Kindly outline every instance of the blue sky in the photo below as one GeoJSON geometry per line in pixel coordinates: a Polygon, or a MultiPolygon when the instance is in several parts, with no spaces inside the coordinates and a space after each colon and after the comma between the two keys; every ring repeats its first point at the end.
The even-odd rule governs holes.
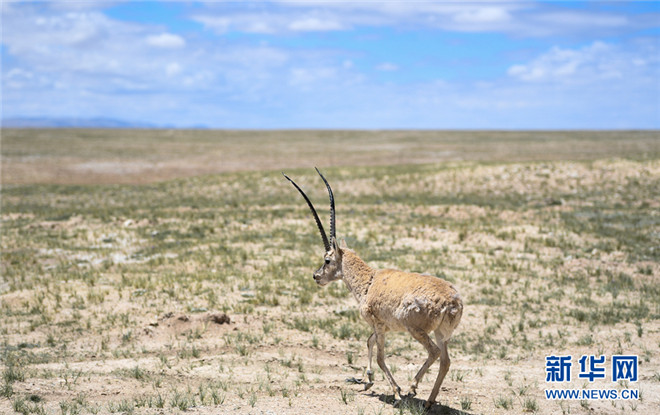
{"type": "Polygon", "coordinates": [[[230,128],[507,129],[660,129],[660,2],[502,2],[360,1],[158,2],[2,1],[2,118],[109,118],[162,126],[230,128]]]}

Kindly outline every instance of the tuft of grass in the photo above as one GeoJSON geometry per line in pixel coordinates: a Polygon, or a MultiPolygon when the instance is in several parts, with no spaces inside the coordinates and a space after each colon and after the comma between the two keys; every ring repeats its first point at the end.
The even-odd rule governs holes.
{"type": "Polygon", "coordinates": [[[25,399],[22,397],[15,398],[12,402],[12,407],[15,412],[24,415],[46,415],[47,413],[46,409],[41,401],[35,401],[30,399],[33,395],[25,399]]]}
{"type": "Polygon", "coordinates": [[[495,407],[500,408],[507,410],[512,409],[513,407],[513,398],[500,395],[494,400],[495,407]]]}
{"type": "Polygon", "coordinates": [[[424,401],[404,399],[398,403],[397,412],[401,415],[405,414],[416,415],[422,415],[427,413],[424,407],[424,401]]]}
{"type": "Polygon", "coordinates": [[[538,402],[534,398],[528,397],[523,400],[522,407],[524,412],[531,412],[535,413],[538,412],[539,408],[538,402]]]}
{"type": "Polygon", "coordinates": [[[466,375],[469,371],[470,370],[466,370],[456,369],[452,371],[451,372],[451,376],[450,376],[453,381],[459,382],[463,382],[466,375]]]}
{"type": "Polygon", "coordinates": [[[464,396],[460,398],[461,409],[464,410],[470,410],[472,405],[472,399],[468,396],[464,396]]]}
{"type": "Polygon", "coordinates": [[[346,406],[350,402],[354,401],[355,399],[355,392],[354,392],[341,388],[340,391],[341,400],[346,406]]]}
{"type": "Polygon", "coordinates": [[[188,392],[181,392],[175,389],[173,395],[170,400],[170,405],[172,408],[176,408],[180,410],[185,411],[190,408],[195,406],[195,399],[193,395],[188,392]]]}

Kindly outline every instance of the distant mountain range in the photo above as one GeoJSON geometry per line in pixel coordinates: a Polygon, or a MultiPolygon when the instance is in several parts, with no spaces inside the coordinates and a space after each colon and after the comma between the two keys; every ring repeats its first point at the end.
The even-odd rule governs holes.
{"type": "MultiPolygon", "coordinates": [[[[56,118],[34,117],[26,117],[24,118],[3,118],[1,124],[3,128],[175,128],[171,125],[160,125],[144,122],[138,122],[114,119],[110,118],[56,118]]],[[[208,128],[205,126],[191,126],[187,128],[208,128]]]]}

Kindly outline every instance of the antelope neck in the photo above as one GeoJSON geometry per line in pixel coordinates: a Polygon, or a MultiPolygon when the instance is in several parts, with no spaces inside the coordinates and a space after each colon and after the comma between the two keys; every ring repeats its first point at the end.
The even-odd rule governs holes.
{"type": "Polygon", "coordinates": [[[346,249],[342,251],[342,273],[344,282],[355,297],[359,303],[361,303],[371,285],[375,270],[370,267],[352,251],[346,249]]]}

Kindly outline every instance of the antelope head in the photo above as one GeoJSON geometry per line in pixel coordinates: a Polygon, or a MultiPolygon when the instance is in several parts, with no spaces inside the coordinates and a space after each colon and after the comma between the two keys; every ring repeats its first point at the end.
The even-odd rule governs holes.
{"type": "Polygon", "coordinates": [[[337,242],[336,236],[335,219],[335,205],[332,190],[328,182],[316,167],[316,170],[323,180],[328,190],[330,201],[330,239],[328,239],[317,213],[311,201],[304,192],[293,180],[283,173],[284,177],[292,183],[294,187],[298,190],[308,204],[320,233],[325,248],[324,261],[320,268],[314,272],[313,277],[316,283],[321,286],[324,286],[331,282],[342,278],[342,252],[337,242]]]}

